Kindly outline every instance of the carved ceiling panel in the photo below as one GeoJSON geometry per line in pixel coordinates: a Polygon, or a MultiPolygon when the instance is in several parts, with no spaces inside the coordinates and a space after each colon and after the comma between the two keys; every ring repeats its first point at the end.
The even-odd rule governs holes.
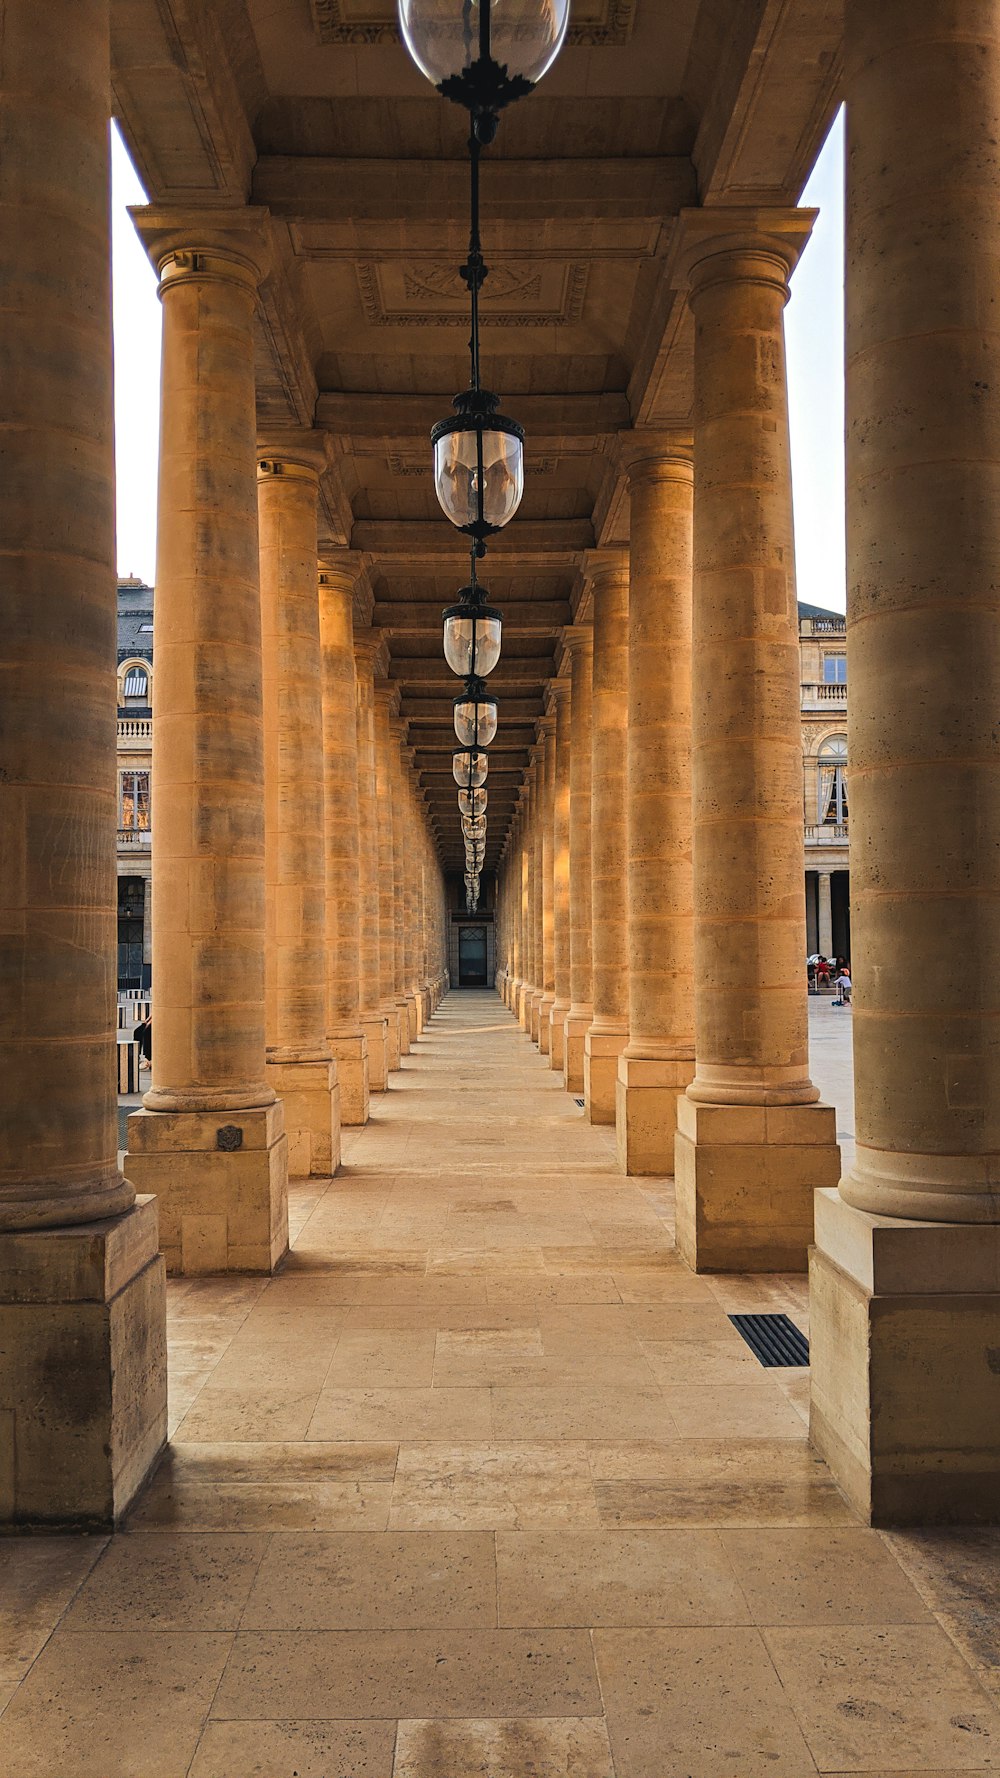
{"type": "MultiPolygon", "coordinates": [[[[407,264],[391,262],[361,262],[355,268],[365,318],[373,326],[437,327],[444,326],[469,327],[468,292],[454,264],[418,261],[407,264]]],[[[575,324],[582,317],[590,268],[584,260],[565,263],[526,262],[493,266],[481,300],[481,325],[520,328],[575,324]]]]}
{"type": "MultiPolygon", "coordinates": [[[[362,46],[398,41],[395,0],[310,0],[317,37],[321,43],[362,46]]],[[[575,0],[567,40],[570,45],[593,47],[612,47],[626,44],[631,37],[639,0],[575,0]]]]}

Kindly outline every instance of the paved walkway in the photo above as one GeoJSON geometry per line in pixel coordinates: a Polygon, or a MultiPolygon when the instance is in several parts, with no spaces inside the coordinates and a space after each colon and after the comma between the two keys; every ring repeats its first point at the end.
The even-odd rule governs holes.
{"type": "MultiPolygon", "coordinates": [[[[16,1540],[0,1548],[0,1773],[25,1778],[731,1778],[801,1778],[820,1773],[987,1773],[1000,1767],[1000,1648],[997,1533],[880,1535],[858,1525],[806,1443],[804,1372],[763,1372],[729,1324],[727,1310],[781,1308],[806,1323],[801,1279],[696,1279],[672,1251],[670,1183],[624,1180],[614,1169],[612,1132],[591,1129],[493,993],[451,994],[362,1131],[348,1136],[342,1175],[296,1195],[294,1254],[274,1281],[179,1281],[170,1287],[172,1451],[122,1536],[16,1540]]],[[[831,1054],[850,1039],[824,1004],[818,1038],[831,1054]]]]}

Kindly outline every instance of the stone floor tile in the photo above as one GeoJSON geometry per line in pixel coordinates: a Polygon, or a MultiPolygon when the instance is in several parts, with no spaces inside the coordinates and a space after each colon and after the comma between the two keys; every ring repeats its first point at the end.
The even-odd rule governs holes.
{"type": "Polygon", "coordinates": [[[495,1540],[489,1532],[420,1532],[396,1533],[277,1533],[272,1539],[247,1602],[240,1627],[247,1630],[351,1630],[495,1627],[497,1622],[495,1540]]]}
{"type": "Polygon", "coordinates": [[[321,1440],[356,1439],[444,1439],[448,1441],[490,1439],[492,1428],[490,1391],[486,1388],[431,1388],[328,1389],[319,1396],[308,1430],[308,1438],[321,1440]]]}
{"type": "Polygon", "coordinates": [[[603,1389],[580,1383],[554,1387],[500,1387],[493,1389],[493,1435],[495,1439],[653,1439],[670,1437],[675,1427],[664,1396],[651,1385],[649,1392],[623,1391],[611,1385],[603,1389]]]}
{"type": "Polygon", "coordinates": [[[782,1683],[819,1769],[824,1773],[885,1767],[890,1748],[892,1765],[915,1770],[996,1768],[1000,1763],[1000,1715],[943,1630],[937,1624],[883,1627],[764,1629],[762,1633],[782,1683]]]}
{"type": "Polygon", "coordinates": [[[984,1670],[987,1679],[1000,1676],[1000,1528],[933,1528],[879,1534],[970,1663],[984,1670]]]}
{"type": "Polygon", "coordinates": [[[710,1385],[699,1387],[663,1386],[664,1398],[680,1438],[716,1438],[723,1436],[736,1440],[757,1438],[805,1440],[806,1431],[793,1407],[774,1384],[769,1382],[756,1384],[749,1382],[738,1386],[710,1385]]]}
{"type": "Polygon", "coordinates": [[[754,1621],[762,1625],[914,1624],[928,1621],[930,1614],[920,1595],[874,1531],[861,1526],[848,1528],[723,1530],[720,1537],[750,1606],[754,1621]]]}
{"type": "Polygon", "coordinates": [[[4,1707],[106,1547],[108,1539],[98,1536],[60,1537],[16,1537],[0,1540],[0,1712],[4,1707]]]}
{"type": "Polygon", "coordinates": [[[612,1354],[581,1352],[579,1342],[576,1351],[563,1353],[497,1357],[487,1351],[457,1355],[439,1353],[434,1372],[435,1385],[465,1388],[483,1385],[506,1389],[545,1388],[556,1391],[575,1390],[580,1387],[592,1393],[600,1391],[628,1394],[651,1393],[657,1382],[642,1351],[612,1354]]]}
{"type": "Polygon", "coordinates": [[[370,1444],[358,1442],[316,1444],[173,1445],[129,1518],[132,1528],[198,1531],[340,1528],[385,1529],[398,1450],[395,1443],[370,1444]]]}
{"type": "Polygon", "coordinates": [[[760,1364],[741,1341],[737,1347],[725,1337],[718,1339],[693,1336],[651,1340],[643,1338],[642,1347],[655,1381],[663,1388],[690,1385],[739,1385],[759,1382],[761,1370],[760,1364]]]}
{"type": "Polygon", "coordinates": [[[595,1526],[599,1523],[586,1450],[582,1444],[559,1443],[464,1445],[460,1446],[401,1445],[389,1521],[393,1528],[452,1527],[463,1529],[507,1527],[595,1526]]]}
{"type": "Polygon", "coordinates": [[[615,1778],[605,1723],[600,1717],[407,1721],[399,1722],[396,1759],[392,1778],[615,1778]]]}
{"type": "Polygon", "coordinates": [[[766,1778],[804,1778],[815,1771],[806,1742],[785,1697],[759,1632],[745,1628],[717,1629],[596,1630],[593,1638],[617,1778],[766,1778]]]}
{"type": "Polygon", "coordinates": [[[640,1337],[621,1305],[572,1305],[539,1307],[538,1317],[542,1348],[547,1356],[591,1354],[597,1356],[640,1353],[640,1337]]]}
{"type": "Polygon", "coordinates": [[[679,1267],[646,1270],[638,1268],[626,1270],[611,1266],[612,1276],[623,1303],[635,1305],[688,1302],[698,1304],[711,1304],[715,1300],[706,1280],[679,1267]]]}
{"type": "Polygon", "coordinates": [[[592,1716],[601,1713],[600,1697],[590,1640],[584,1632],[499,1630],[471,1631],[243,1633],[238,1636],[211,1712],[214,1719],[365,1717],[429,1718],[448,1717],[592,1716]]]}
{"type": "Polygon", "coordinates": [[[488,1278],[486,1285],[487,1299],[491,1305],[518,1304],[572,1305],[619,1304],[622,1298],[610,1273],[595,1272],[555,1276],[551,1274],[526,1273],[488,1278]]]}
{"type": "Polygon", "coordinates": [[[435,1335],[433,1331],[365,1330],[351,1329],[342,1334],[326,1377],[325,1390],[394,1387],[429,1387],[434,1379],[435,1335]]]}
{"type": "Polygon", "coordinates": [[[201,1389],[177,1429],[177,1437],[183,1442],[271,1442],[298,1441],[305,1437],[319,1397],[322,1379],[307,1387],[290,1389],[278,1383],[256,1388],[251,1382],[244,1386],[220,1388],[211,1380],[201,1389]]]}
{"type": "Polygon", "coordinates": [[[47,1644],[0,1719],[0,1771],[19,1778],[185,1778],[234,1638],[227,1634],[141,1632],[56,1633],[47,1644]]]}
{"type": "Polygon", "coordinates": [[[85,1582],[62,1622],[66,1630],[236,1630],[268,1541],[265,1535],[152,1534],[135,1531],[113,1539],[85,1582]]]}
{"type": "Polygon", "coordinates": [[[365,1721],[208,1722],[189,1773],[189,1778],[343,1778],[392,1778],[397,1723],[369,1719],[365,1721]]]}
{"type": "Polygon", "coordinates": [[[497,1532],[500,1624],[504,1625],[611,1626],[743,1625],[752,1622],[748,1606],[717,1532],[685,1529],[677,1530],[497,1532]]]}

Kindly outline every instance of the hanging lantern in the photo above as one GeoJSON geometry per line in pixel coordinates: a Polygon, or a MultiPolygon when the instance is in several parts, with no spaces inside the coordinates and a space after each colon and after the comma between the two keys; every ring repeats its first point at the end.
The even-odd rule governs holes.
{"type": "Polygon", "coordinates": [[[550,68],[564,43],[569,17],[569,0],[495,0],[484,6],[480,0],[398,0],[401,37],[418,68],[442,94],[469,109],[479,141],[489,142],[495,133],[498,112],[517,99],[527,95],[550,68]]]}
{"type": "Polygon", "coordinates": [[[470,790],[459,790],[458,795],[458,804],[461,814],[468,817],[482,816],[487,808],[488,794],[485,788],[470,790]]]}
{"type": "Polygon", "coordinates": [[[502,529],[514,515],[522,499],[524,484],[524,430],[518,422],[499,413],[499,397],[475,387],[454,398],[455,413],[432,428],[435,490],[442,510],[455,527],[474,538],[480,554],[486,538],[502,529]]]}
{"type": "Polygon", "coordinates": [[[488,770],[488,755],[481,751],[475,752],[467,750],[453,753],[453,776],[457,784],[463,788],[478,788],[484,784],[488,770]]]}
{"type": "Polygon", "coordinates": [[[471,817],[464,816],[461,823],[463,835],[467,840],[477,840],[485,838],[486,830],[486,819],[484,815],[471,817]]]}
{"type": "Polygon", "coordinates": [[[497,698],[486,693],[485,683],[471,677],[464,692],[453,700],[454,729],[458,740],[462,747],[473,750],[489,745],[495,737],[498,724],[497,698]]]}
{"type": "Polygon", "coordinates": [[[495,668],[501,652],[502,616],[501,611],[483,604],[481,589],[475,583],[462,589],[461,602],[443,611],[445,659],[452,671],[461,677],[473,675],[485,677],[495,668]]]}

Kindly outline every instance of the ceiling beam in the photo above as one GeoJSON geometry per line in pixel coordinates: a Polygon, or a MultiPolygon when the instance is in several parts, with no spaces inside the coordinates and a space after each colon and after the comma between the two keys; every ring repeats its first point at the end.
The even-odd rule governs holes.
{"type": "MultiPolygon", "coordinates": [[[[331,431],[339,441],[379,441],[388,449],[404,438],[428,440],[431,427],[449,411],[454,390],[445,392],[428,394],[323,391],[316,400],[316,424],[331,431]]],[[[570,394],[523,394],[504,392],[504,411],[514,416],[525,428],[532,448],[557,444],[562,439],[576,440],[613,433],[632,425],[627,399],[623,392],[570,394]]]]}
{"type": "MultiPolygon", "coordinates": [[[[355,520],[351,536],[351,549],[375,556],[377,565],[384,567],[395,562],[401,567],[413,564],[414,558],[451,564],[459,571],[458,549],[466,540],[445,521],[395,520],[355,520]]],[[[595,546],[591,519],[565,519],[515,520],[509,530],[491,544],[506,569],[507,551],[515,552],[521,561],[532,557],[546,566],[574,557],[595,546]]]]}
{"type": "MultiPolygon", "coordinates": [[[[503,628],[505,637],[523,637],[554,632],[573,623],[572,610],[568,601],[512,601],[504,597],[499,603],[503,614],[503,628]]],[[[453,593],[449,600],[423,601],[399,601],[376,603],[373,610],[373,624],[399,637],[410,635],[423,635],[440,630],[442,613],[446,603],[455,603],[453,593]]]]}

